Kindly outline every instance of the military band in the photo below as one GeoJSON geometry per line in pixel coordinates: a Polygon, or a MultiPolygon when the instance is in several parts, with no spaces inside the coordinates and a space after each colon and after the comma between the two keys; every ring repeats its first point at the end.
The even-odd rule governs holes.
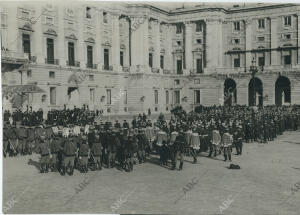
{"type": "MultiPolygon", "coordinates": [[[[232,161],[232,149],[236,148],[236,155],[242,155],[244,142],[249,143],[255,141],[259,143],[266,143],[273,140],[287,130],[297,130],[300,123],[300,106],[285,107],[267,106],[257,110],[245,106],[219,107],[203,107],[201,111],[188,113],[181,109],[173,109],[170,121],[166,120],[164,115],[160,114],[155,124],[144,114],[140,114],[129,123],[125,119],[122,124],[118,120],[114,122],[98,122],[86,120],[81,121],[72,117],[75,123],[66,124],[66,121],[62,122],[56,118],[47,119],[44,123],[29,127],[26,121],[18,121],[11,123],[8,116],[4,116],[3,143],[3,151],[4,157],[9,156],[30,155],[34,152],[40,154],[40,170],[43,174],[50,170],[54,172],[58,171],[62,175],[68,174],[72,176],[76,168],[82,173],[99,170],[103,168],[115,168],[129,172],[133,171],[134,164],[143,164],[154,157],[159,156],[160,165],[168,167],[172,170],[182,170],[185,156],[192,157],[194,165],[198,162],[198,156],[217,157],[223,152],[224,161],[232,161]],[[50,122],[54,124],[46,124],[50,122]]],[[[81,113],[76,117],[84,115],[80,110],[73,110],[73,114],[77,111],[81,113]]],[[[56,112],[58,116],[66,114],[56,112]]],[[[52,117],[53,112],[47,115],[52,117]]]]}

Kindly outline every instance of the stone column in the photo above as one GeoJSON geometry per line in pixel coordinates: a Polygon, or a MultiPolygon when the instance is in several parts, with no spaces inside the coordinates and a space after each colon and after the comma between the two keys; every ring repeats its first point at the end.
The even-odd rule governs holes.
{"type": "Polygon", "coordinates": [[[84,56],[85,51],[84,51],[86,48],[84,41],[83,34],[84,30],[85,32],[84,27],[84,22],[83,24],[84,18],[84,13],[85,9],[84,7],[80,7],[78,10],[78,43],[77,54],[76,52],[75,56],[79,56],[77,58],[80,63],[80,67],[82,68],[86,68],[86,62],[84,56]]]}
{"type": "MultiPolygon", "coordinates": [[[[278,34],[277,29],[278,23],[278,17],[271,17],[271,49],[274,49],[278,48],[278,34]]],[[[280,65],[279,54],[280,53],[276,50],[272,50],[271,53],[271,65],[280,65]]]]}
{"type": "Polygon", "coordinates": [[[64,6],[60,5],[62,6],[58,7],[58,38],[57,36],[58,41],[57,44],[59,64],[62,66],[66,66],[65,51],[65,39],[64,22],[64,6]]]}
{"type": "Polygon", "coordinates": [[[298,13],[297,16],[297,47],[298,45],[297,54],[297,64],[300,64],[300,47],[299,49],[300,45],[300,13],[298,13]]]}
{"type": "Polygon", "coordinates": [[[98,66],[99,67],[97,68],[102,70],[103,64],[103,50],[102,46],[103,40],[102,42],[103,34],[103,11],[101,10],[97,10],[95,14],[96,32],[95,52],[95,62],[98,66]]]}
{"type": "Polygon", "coordinates": [[[112,14],[112,51],[112,60],[113,70],[119,72],[121,71],[120,60],[120,38],[119,21],[119,15],[117,14],[112,14]]]}
{"type": "Polygon", "coordinates": [[[185,39],[185,58],[186,70],[184,71],[187,76],[190,72],[190,70],[194,69],[193,66],[193,61],[192,46],[193,42],[192,40],[193,26],[194,24],[190,22],[186,22],[185,25],[185,34],[186,32],[185,39]]]}
{"type": "Polygon", "coordinates": [[[131,62],[132,70],[133,72],[138,70],[138,72],[149,72],[148,60],[149,50],[148,28],[148,17],[132,17],[131,20],[131,33],[132,31],[131,42],[132,50],[131,57],[132,55],[131,62]]]}
{"type": "Polygon", "coordinates": [[[167,23],[166,32],[167,30],[166,36],[167,34],[166,38],[166,42],[165,40],[166,43],[165,62],[165,68],[168,70],[173,70],[173,64],[172,47],[172,26],[168,24],[167,23]]]}
{"type": "Polygon", "coordinates": [[[35,4],[35,16],[36,22],[33,27],[34,27],[33,40],[34,42],[30,43],[33,45],[33,51],[32,55],[35,56],[36,56],[36,60],[37,64],[43,64],[45,63],[46,51],[46,43],[45,39],[43,35],[42,29],[42,16],[38,19],[36,18],[42,14],[42,8],[40,4],[35,4]],[[44,46],[44,50],[43,48],[44,46]]]}
{"type": "Polygon", "coordinates": [[[245,46],[246,50],[245,56],[246,60],[245,58],[245,64],[247,68],[251,66],[252,60],[252,56],[250,51],[252,48],[252,21],[251,19],[247,19],[246,21],[245,19],[245,28],[246,48],[245,46]]]}
{"type": "Polygon", "coordinates": [[[154,43],[154,50],[153,63],[153,67],[157,69],[161,68],[160,67],[160,22],[158,20],[154,20],[153,22],[152,20],[153,26],[154,43]]]}
{"type": "Polygon", "coordinates": [[[214,69],[222,66],[223,57],[223,53],[222,38],[223,37],[222,33],[222,20],[220,19],[207,19],[206,22],[206,54],[207,68],[213,70],[214,69]]]}
{"type": "Polygon", "coordinates": [[[21,44],[20,39],[21,38],[22,40],[22,36],[20,35],[19,37],[18,24],[18,19],[17,15],[18,7],[8,6],[7,9],[7,26],[8,30],[7,47],[6,47],[9,51],[22,53],[23,52],[19,44],[21,44]],[[16,38],[16,37],[18,37],[17,41],[16,38]]]}

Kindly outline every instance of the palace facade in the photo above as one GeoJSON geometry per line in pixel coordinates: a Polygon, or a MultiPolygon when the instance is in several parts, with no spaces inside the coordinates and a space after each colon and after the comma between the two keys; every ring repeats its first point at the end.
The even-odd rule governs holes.
{"type": "Polygon", "coordinates": [[[18,2],[1,2],[1,18],[2,82],[4,106],[30,105],[34,108],[47,110],[86,105],[91,109],[103,110],[105,114],[135,114],[139,112],[146,112],[150,107],[151,113],[160,112],[167,113],[178,104],[191,111],[196,105],[226,105],[243,104],[247,105],[300,104],[300,5],[286,4],[203,5],[168,10],[154,4],[79,2],[66,5],[18,2]]]}

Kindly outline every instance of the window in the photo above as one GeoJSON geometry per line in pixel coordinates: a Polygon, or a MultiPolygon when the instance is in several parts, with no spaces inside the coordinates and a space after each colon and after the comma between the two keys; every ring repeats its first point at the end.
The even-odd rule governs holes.
{"type": "Polygon", "coordinates": [[[258,41],[262,42],[265,41],[265,37],[258,37],[258,41]]]}
{"type": "Polygon", "coordinates": [[[68,42],[68,62],[69,66],[75,66],[75,58],[74,43],[72,42],[68,42]]]}
{"type": "Polygon", "coordinates": [[[177,60],[177,74],[183,74],[182,67],[182,60],[177,60]]]}
{"type": "Polygon", "coordinates": [[[103,12],[103,23],[108,23],[108,17],[106,16],[108,16],[106,12],[103,12]]]}
{"type": "Polygon", "coordinates": [[[284,37],[284,39],[289,40],[291,39],[291,34],[285,34],[284,37]]]}
{"type": "Polygon", "coordinates": [[[234,30],[236,31],[240,31],[240,23],[241,22],[237,21],[235,22],[234,23],[234,30]]]}
{"type": "Polygon", "coordinates": [[[106,90],[107,96],[107,104],[111,104],[111,90],[109,89],[106,90]]]}
{"type": "Polygon", "coordinates": [[[89,45],[87,47],[87,67],[89,68],[93,68],[93,47],[89,45]]]}
{"type": "Polygon", "coordinates": [[[95,96],[95,89],[91,88],[93,89],[90,89],[90,102],[94,102],[95,96]]]}
{"type": "Polygon", "coordinates": [[[283,56],[284,60],[284,65],[291,65],[291,54],[292,53],[288,52],[283,54],[285,55],[283,56]]]}
{"type": "Polygon", "coordinates": [[[162,55],[160,55],[160,68],[163,69],[164,69],[164,56],[162,55]]]}
{"type": "Polygon", "coordinates": [[[22,18],[27,19],[29,19],[29,15],[30,15],[28,11],[21,11],[21,14],[22,18]]]}
{"type": "Polygon", "coordinates": [[[194,104],[200,104],[200,90],[195,90],[194,93],[194,104]]]}
{"type": "Polygon", "coordinates": [[[47,38],[47,63],[52,64],[54,64],[54,40],[49,38],[47,38]]]}
{"type": "Polygon", "coordinates": [[[176,24],[176,34],[181,34],[182,32],[182,25],[180,24],[176,24]]]}
{"type": "Polygon", "coordinates": [[[105,70],[109,70],[109,49],[104,49],[104,68],[105,70]]]}
{"type": "Polygon", "coordinates": [[[234,68],[236,68],[240,67],[240,58],[239,57],[235,57],[234,60],[234,68]]]}
{"type": "Polygon", "coordinates": [[[127,100],[127,90],[124,90],[124,103],[126,106],[128,101],[127,100]]]}
{"type": "Polygon", "coordinates": [[[154,90],[155,104],[158,104],[158,90],[154,90]]]}
{"type": "Polygon", "coordinates": [[[258,19],[258,28],[260,29],[264,29],[265,27],[265,20],[263,19],[258,19]]]}
{"type": "Polygon", "coordinates": [[[56,105],[56,88],[54,87],[50,87],[50,105],[56,105]]]}
{"type": "Polygon", "coordinates": [[[200,39],[198,39],[196,40],[197,44],[201,44],[202,42],[202,40],[200,39]]]}
{"type": "Polygon", "coordinates": [[[49,74],[49,78],[54,79],[55,79],[55,72],[54,71],[50,71],[49,74]]]}
{"type": "Polygon", "coordinates": [[[94,81],[94,75],[89,75],[89,81],[94,81]]]}
{"type": "Polygon", "coordinates": [[[174,100],[175,104],[180,104],[180,91],[174,91],[174,100]]]}
{"type": "Polygon", "coordinates": [[[174,82],[175,85],[180,85],[180,80],[179,79],[175,79],[174,82]]]}
{"type": "Polygon", "coordinates": [[[168,106],[169,102],[169,91],[166,91],[166,103],[168,106]]]}
{"type": "Polygon", "coordinates": [[[149,65],[152,69],[153,65],[153,57],[152,53],[149,53],[149,65]]]}
{"type": "Polygon", "coordinates": [[[32,71],[31,70],[27,70],[27,78],[31,78],[32,76],[32,71]]]}
{"type": "Polygon", "coordinates": [[[284,25],[287,26],[291,26],[291,16],[285,16],[284,19],[284,25]]]}
{"type": "Polygon", "coordinates": [[[264,56],[260,56],[259,58],[258,56],[258,66],[264,66],[265,64],[265,60],[264,56]]]}
{"type": "Polygon", "coordinates": [[[181,41],[177,41],[176,44],[177,42],[177,46],[181,46],[181,41]]]}
{"type": "Polygon", "coordinates": [[[198,58],[196,62],[197,63],[196,66],[197,73],[203,73],[202,64],[202,58],[198,58]]]}
{"type": "Polygon", "coordinates": [[[46,24],[51,25],[55,24],[54,23],[54,21],[53,17],[46,17],[46,24]]]}
{"type": "Polygon", "coordinates": [[[90,7],[86,7],[86,18],[91,19],[91,8],[90,7]]]}
{"type": "Polygon", "coordinates": [[[120,65],[123,66],[124,64],[123,60],[124,58],[124,52],[122,51],[120,51],[120,65]]]}
{"type": "Polygon", "coordinates": [[[202,23],[201,22],[197,22],[196,25],[196,32],[202,32],[202,23]]]}
{"type": "Polygon", "coordinates": [[[239,44],[240,43],[240,39],[234,39],[233,42],[233,44],[239,44]]]}
{"type": "Polygon", "coordinates": [[[31,52],[30,47],[30,35],[28,34],[24,34],[22,35],[23,43],[23,49],[24,53],[28,53],[29,55],[29,57],[31,52]]]}

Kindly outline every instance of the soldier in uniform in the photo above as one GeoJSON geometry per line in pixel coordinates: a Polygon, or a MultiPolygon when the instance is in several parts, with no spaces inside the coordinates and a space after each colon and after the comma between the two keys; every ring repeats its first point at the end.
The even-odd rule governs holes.
{"type": "Polygon", "coordinates": [[[99,134],[95,134],[95,140],[92,145],[91,150],[91,155],[93,158],[93,162],[94,160],[92,168],[93,171],[97,169],[100,170],[102,169],[101,159],[102,153],[102,145],[101,143],[99,134]]]}
{"type": "Polygon", "coordinates": [[[243,133],[242,126],[238,126],[237,129],[233,135],[233,138],[234,144],[236,148],[236,153],[237,155],[241,155],[242,154],[243,142],[243,135],[244,137],[243,133]]]}
{"type": "Polygon", "coordinates": [[[9,146],[9,150],[10,156],[14,156],[18,153],[17,150],[18,138],[16,133],[15,128],[14,128],[10,126],[6,129],[5,134],[6,138],[7,137],[9,143],[8,148],[9,146]]]}
{"type": "Polygon", "coordinates": [[[133,157],[134,145],[133,147],[134,142],[132,134],[129,134],[128,139],[125,145],[126,162],[126,165],[125,170],[128,171],[128,172],[133,171],[133,157]]]}
{"type": "Polygon", "coordinates": [[[109,140],[108,151],[108,168],[112,167],[113,168],[114,168],[116,155],[117,149],[117,148],[120,144],[118,137],[116,136],[116,132],[114,131],[113,130],[109,137],[110,142],[109,140]]]}
{"type": "Polygon", "coordinates": [[[50,149],[49,142],[46,140],[45,135],[40,136],[40,141],[39,152],[41,156],[40,163],[41,163],[41,167],[40,172],[42,173],[46,173],[48,172],[50,156],[50,149]]]}
{"type": "Polygon", "coordinates": [[[232,134],[231,136],[228,132],[228,128],[226,128],[225,132],[222,137],[222,141],[224,153],[224,161],[227,161],[227,157],[228,158],[230,162],[231,160],[231,154],[232,140],[233,142],[232,134]]]}
{"type": "Polygon", "coordinates": [[[62,171],[62,175],[65,175],[65,172],[69,172],[67,170],[68,166],[70,169],[69,174],[72,175],[73,175],[74,169],[74,163],[77,149],[76,144],[73,138],[72,137],[70,138],[66,138],[65,143],[64,141],[63,154],[63,162],[62,171]]]}
{"type": "Polygon", "coordinates": [[[56,172],[59,168],[59,164],[58,155],[61,150],[62,150],[61,141],[58,135],[56,135],[49,141],[51,141],[50,144],[51,154],[52,156],[50,164],[51,162],[51,171],[56,172]]]}
{"type": "Polygon", "coordinates": [[[87,173],[88,171],[88,159],[90,151],[89,148],[88,144],[87,137],[88,136],[84,135],[83,134],[82,139],[79,145],[79,159],[80,171],[83,173],[87,173]]]}
{"type": "Polygon", "coordinates": [[[139,163],[144,163],[146,158],[145,155],[145,146],[150,144],[147,144],[148,140],[146,137],[145,132],[144,134],[142,129],[139,129],[139,134],[137,134],[138,148],[138,155],[139,163]]]}
{"type": "Polygon", "coordinates": [[[4,122],[3,133],[3,156],[6,157],[8,150],[9,142],[9,138],[7,132],[8,127],[7,125],[7,121],[4,122]]]}
{"type": "Polygon", "coordinates": [[[129,125],[127,121],[125,120],[124,119],[123,126],[121,127],[128,129],[129,129],[129,125]]]}
{"type": "Polygon", "coordinates": [[[18,151],[21,155],[25,155],[27,153],[25,152],[27,137],[27,131],[25,127],[23,126],[18,127],[20,128],[16,128],[16,132],[18,140],[18,151]]]}
{"type": "Polygon", "coordinates": [[[26,149],[25,149],[30,155],[32,154],[32,150],[35,144],[35,131],[34,127],[29,127],[27,130],[27,136],[26,145],[26,149]]]}
{"type": "Polygon", "coordinates": [[[183,166],[184,152],[185,148],[184,144],[185,140],[183,131],[182,128],[179,132],[178,136],[176,138],[175,143],[174,141],[175,156],[172,163],[172,170],[175,170],[176,168],[177,159],[180,158],[180,163],[179,170],[182,170],[183,166]]]}

